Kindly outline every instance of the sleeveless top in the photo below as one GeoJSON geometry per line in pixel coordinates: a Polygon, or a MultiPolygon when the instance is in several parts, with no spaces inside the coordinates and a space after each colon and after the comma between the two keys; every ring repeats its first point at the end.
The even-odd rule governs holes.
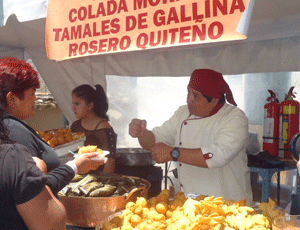
{"type": "Polygon", "coordinates": [[[115,158],[116,156],[116,149],[117,135],[114,131],[112,127],[111,128],[107,128],[97,129],[99,125],[103,120],[99,122],[95,129],[93,130],[87,130],[83,128],[81,124],[81,120],[76,120],[71,126],[72,133],[73,132],[81,132],[85,133],[86,139],[84,143],[85,146],[90,145],[97,145],[98,148],[109,151],[111,153],[111,157],[115,158]]]}

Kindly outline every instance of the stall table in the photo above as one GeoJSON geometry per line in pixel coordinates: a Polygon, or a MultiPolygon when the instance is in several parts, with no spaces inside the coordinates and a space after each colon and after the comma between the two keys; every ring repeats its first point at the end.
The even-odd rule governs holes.
{"type": "MultiPolygon", "coordinates": [[[[276,168],[267,168],[253,167],[249,167],[251,172],[256,172],[261,176],[262,180],[262,189],[261,202],[268,202],[268,200],[271,194],[271,179],[273,175],[277,172],[278,173],[277,188],[277,205],[280,206],[280,172],[290,170],[297,169],[296,162],[292,160],[284,160],[285,165],[284,167],[276,168]]],[[[299,175],[297,172],[297,185],[296,192],[299,196],[300,192],[300,182],[299,175]]]]}

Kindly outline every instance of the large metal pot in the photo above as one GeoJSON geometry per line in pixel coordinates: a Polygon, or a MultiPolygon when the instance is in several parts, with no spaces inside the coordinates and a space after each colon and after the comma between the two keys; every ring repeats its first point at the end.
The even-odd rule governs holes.
{"type": "MultiPolygon", "coordinates": [[[[59,194],[59,199],[64,206],[66,210],[67,214],[67,224],[70,225],[80,227],[95,227],[102,221],[106,218],[114,213],[124,209],[126,205],[129,201],[135,202],[137,197],[143,197],[147,198],[149,189],[151,185],[147,180],[142,179],[147,186],[147,187],[136,188],[129,193],[128,196],[104,197],[76,197],[60,196],[59,194]]],[[[138,178],[136,177],[130,177],[133,178],[138,178]]]]}
{"type": "Polygon", "coordinates": [[[151,152],[142,148],[118,148],[116,152],[117,152],[116,164],[126,166],[151,166],[155,164],[155,162],[152,157],[151,152]]]}

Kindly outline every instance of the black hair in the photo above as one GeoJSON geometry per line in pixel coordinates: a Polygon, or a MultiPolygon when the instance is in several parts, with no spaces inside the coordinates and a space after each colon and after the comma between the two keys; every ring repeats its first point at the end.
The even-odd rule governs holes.
{"type": "Polygon", "coordinates": [[[102,86],[100,85],[95,85],[96,89],[96,90],[91,86],[86,84],[76,87],[72,92],[72,94],[86,101],[87,104],[94,102],[94,111],[97,116],[109,122],[109,118],[107,114],[108,108],[108,103],[106,95],[102,86]]]}
{"type": "MultiPolygon", "coordinates": [[[[225,95],[223,94],[221,98],[219,100],[218,104],[224,103],[225,101],[225,95]]],[[[213,97],[212,97],[202,94],[208,101],[210,103],[212,101],[213,97]]]]}

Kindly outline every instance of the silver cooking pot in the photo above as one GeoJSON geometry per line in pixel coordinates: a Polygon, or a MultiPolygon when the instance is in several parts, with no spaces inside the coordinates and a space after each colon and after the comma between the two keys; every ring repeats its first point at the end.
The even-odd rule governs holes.
{"type": "Polygon", "coordinates": [[[142,148],[118,148],[116,151],[117,155],[116,160],[116,164],[126,166],[151,166],[155,164],[156,163],[153,159],[151,153],[151,151],[146,150],[142,148]]]}

